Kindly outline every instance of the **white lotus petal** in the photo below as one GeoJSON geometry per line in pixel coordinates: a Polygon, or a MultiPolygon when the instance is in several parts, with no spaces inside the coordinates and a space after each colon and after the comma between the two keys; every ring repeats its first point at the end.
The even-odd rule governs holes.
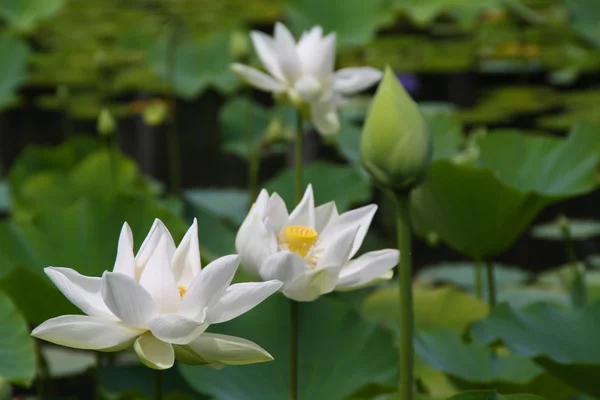
{"type": "Polygon", "coordinates": [[[263,263],[260,270],[260,277],[264,280],[277,280],[283,282],[283,288],[295,280],[298,276],[312,271],[304,259],[294,253],[287,251],[280,251],[269,256],[263,263]]]}
{"type": "Polygon", "coordinates": [[[275,233],[279,233],[286,223],[288,219],[288,213],[286,205],[284,201],[277,193],[273,193],[269,199],[267,209],[266,209],[264,222],[266,227],[270,230],[275,233]]]}
{"type": "Polygon", "coordinates": [[[102,294],[104,301],[110,310],[122,321],[130,326],[141,328],[146,328],[149,321],[158,315],[158,310],[150,293],[129,276],[123,274],[106,271],[103,275],[102,280],[102,294]]]}
{"type": "Polygon", "coordinates": [[[100,317],[96,317],[79,315],[66,315],[47,320],[33,330],[32,336],[42,339],[49,342],[68,347],[80,349],[107,351],[114,351],[121,350],[128,347],[133,341],[138,336],[144,331],[126,326],[121,322],[108,320],[100,317]]]}
{"type": "Polygon", "coordinates": [[[303,69],[307,68],[307,60],[309,60],[314,50],[319,44],[321,42],[323,31],[320,26],[315,26],[309,31],[303,33],[296,47],[297,52],[302,63],[303,69]]]}
{"type": "Polygon", "coordinates": [[[284,76],[289,83],[293,82],[301,76],[302,72],[300,59],[296,51],[296,46],[295,41],[292,35],[285,25],[279,22],[276,22],[274,31],[275,47],[276,50],[278,63],[284,76]]]}
{"type": "Polygon", "coordinates": [[[334,70],[335,57],[336,37],[336,33],[331,33],[318,42],[318,44],[312,48],[312,51],[306,53],[306,54],[302,60],[304,69],[304,72],[313,76],[321,82],[329,82],[333,74],[334,70]]]}
{"type": "Polygon", "coordinates": [[[343,213],[339,217],[332,220],[322,232],[321,237],[324,242],[327,241],[330,235],[334,235],[338,232],[345,230],[351,227],[357,227],[358,229],[349,258],[352,258],[360,248],[369,228],[374,215],[377,210],[377,205],[373,204],[343,213]]]}
{"type": "Polygon", "coordinates": [[[113,269],[113,272],[124,274],[135,279],[136,269],[136,264],[133,249],[133,236],[129,225],[125,222],[121,230],[118,242],[118,247],[116,259],[113,269]]]}
{"type": "Polygon", "coordinates": [[[161,220],[157,219],[156,218],[148,234],[144,240],[135,258],[139,275],[143,269],[155,250],[163,235],[166,236],[166,240],[167,252],[169,256],[169,260],[171,260],[175,252],[176,248],[174,242],[170,233],[161,220]]]}
{"type": "Polygon", "coordinates": [[[135,341],[134,348],[141,362],[145,365],[153,369],[162,370],[172,367],[174,363],[174,350],[171,344],[163,342],[155,337],[150,332],[146,332],[135,341]]]}
{"type": "Polygon", "coordinates": [[[314,76],[310,75],[303,75],[294,83],[294,88],[305,102],[312,102],[318,100],[321,96],[323,87],[321,83],[314,76]]]}
{"type": "Polygon", "coordinates": [[[357,68],[346,68],[335,71],[333,83],[334,91],[340,93],[350,95],[359,92],[368,88],[379,82],[382,76],[381,71],[371,67],[361,67],[357,68]]]}
{"type": "Polygon", "coordinates": [[[178,286],[188,287],[193,279],[201,270],[201,262],[198,235],[198,225],[197,220],[195,217],[193,223],[186,233],[180,244],[177,248],[173,257],[172,264],[172,268],[173,274],[178,286]]]}
{"type": "Polygon", "coordinates": [[[331,201],[315,208],[315,230],[322,233],[325,228],[330,222],[330,221],[335,219],[339,216],[335,202],[331,201]]]}
{"type": "Polygon", "coordinates": [[[394,273],[393,269],[391,269],[386,272],[378,277],[365,283],[355,286],[336,286],[335,291],[343,292],[348,291],[358,290],[364,288],[374,285],[378,283],[390,280],[393,277],[394,273]]]}
{"type": "Polygon", "coordinates": [[[260,219],[258,215],[254,214],[252,219],[248,225],[240,228],[236,237],[236,249],[241,258],[241,264],[244,270],[256,277],[260,275],[259,269],[266,258],[277,251],[277,240],[275,234],[266,228],[260,219]]]}
{"type": "Polygon", "coordinates": [[[231,70],[235,73],[247,83],[259,89],[264,91],[277,93],[285,90],[285,86],[270,76],[254,68],[238,63],[231,64],[231,70]]]}
{"type": "Polygon", "coordinates": [[[336,236],[336,238],[323,247],[323,252],[318,261],[316,266],[316,270],[325,270],[327,278],[324,289],[327,292],[333,291],[337,282],[339,274],[344,265],[348,262],[350,253],[358,228],[359,227],[350,227],[336,236]]]}
{"type": "Polygon", "coordinates": [[[352,260],[344,267],[340,273],[340,277],[336,289],[350,288],[357,287],[361,287],[365,284],[376,280],[385,275],[390,277],[389,272],[398,264],[400,255],[398,251],[393,249],[385,249],[366,253],[354,260],[352,260]]]}
{"type": "MultiPolygon", "coordinates": [[[[155,337],[165,342],[175,344],[187,344],[198,337],[202,333],[203,333],[209,325],[203,322],[205,315],[201,315],[199,320],[190,319],[182,315],[174,314],[163,314],[149,322],[149,328],[155,337]]],[[[203,314],[206,314],[205,309],[203,314]]]]}
{"type": "Polygon", "coordinates": [[[330,279],[328,278],[326,270],[310,270],[300,275],[294,280],[285,286],[282,291],[285,296],[293,300],[303,302],[314,301],[322,294],[328,293],[331,286],[330,279]]]}
{"type": "Polygon", "coordinates": [[[327,99],[327,100],[315,102],[311,104],[311,120],[314,126],[319,133],[326,136],[335,134],[339,131],[341,126],[335,105],[333,99],[327,99]]]}
{"type": "Polygon", "coordinates": [[[47,267],[44,270],[47,275],[64,295],[67,299],[87,315],[101,317],[117,320],[105,304],[101,292],[102,280],[98,277],[87,277],[80,274],[73,269],[56,267],[47,267]]]}
{"type": "Polygon", "coordinates": [[[282,82],[284,82],[285,78],[280,66],[275,47],[275,42],[273,38],[259,31],[251,31],[251,39],[255,48],[256,52],[265,68],[273,77],[282,82]]]}
{"type": "Polygon", "coordinates": [[[171,258],[168,248],[169,238],[163,235],[155,250],[144,269],[140,278],[140,283],[152,296],[160,314],[177,312],[181,303],[180,294],[171,269],[171,258]]]}
{"type": "Polygon", "coordinates": [[[228,255],[220,258],[208,264],[192,282],[186,293],[178,313],[196,320],[206,307],[210,309],[213,305],[217,303],[231,282],[239,264],[240,257],[236,255],[228,255]]]}
{"type": "Polygon", "coordinates": [[[230,320],[250,310],[281,288],[283,282],[277,281],[269,281],[267,282],[250,282],[235,284],[229,287],[217,303],[208,310],[207,318],[207,322],[211,324],[225,322],[230,320]]]}
{"type": "Polygon", "coordinates": [[[306,189],[302,199],[300,202],[292,212],[289,217],[288,225],[294,225],[305,226],[315,230],[315,212],[314,199],[312,186],[313,185],[309,184],[306,189]]]}
{"type": "Polygon", "coordinates": [[[252,342],[238,337],[211,333],[204,333],[195,340],[186,346],[190,353],[195,353],[199,360],[202,360],[208,363],[216,363],[228,365],[241,365],[259,363],[273,360],[272,356],[266,351],[259,346],[252,342]]]}

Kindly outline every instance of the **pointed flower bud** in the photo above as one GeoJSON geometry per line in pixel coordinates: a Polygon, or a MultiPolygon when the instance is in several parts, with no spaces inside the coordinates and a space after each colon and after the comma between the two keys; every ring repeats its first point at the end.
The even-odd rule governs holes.
{"type": "Polygon", "coordinates": [[[383,79],[378,88],[363,129],[361,148],[363,162],[366,168],[376,182],[384,187],[398,191],[409,190],[423,181],[427,174],[432,156],[432,144],[426,123],[417,106],[402,86],[391,68],[387,67],[383,79]]]}
{"type": "Polygon", "coordinates": [[[111,136],[115,132],[116,128],[116,124],[111,114],[107,108],[103,108],[100,113],[97,122],[97,130],[100,135],[104,137],[111,136]]]}

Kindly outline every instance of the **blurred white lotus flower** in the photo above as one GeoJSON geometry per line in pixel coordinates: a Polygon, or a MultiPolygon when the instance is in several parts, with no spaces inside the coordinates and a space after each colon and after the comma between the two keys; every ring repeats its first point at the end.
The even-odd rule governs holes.
{"type": "Polygon", "coordinates": [[[298,101],[309,106],[312,124],[323,136],[339,132],[340,124],[336,109],[344,100],[344,95],[350,95],[363,90],[375,84],[381,79],[382,73],[378,70],[370,67],[346,68],[334,72],[336,37],[335,32],[323,37],[323,29],[318,26],[303,34],[297,44],[288,29],[282,23],[276,23],[273,38],[257,30],[250,33],[256,51],[268,74],[251,67],[236,63],[232,64],[232,70],[248,83],[264,91],[286,94],[291,101],[298,106],[298,101]]]}
{"type": "Polygon", "coordinates": [[[330,202],[315,208],[312,188],[309,184],[302,200],[290,215],[285,204],[277,192],[269,196],[266,190],[262,190],[259,196],[239,230],[236,239],[236,248],[241,257],[241,266],[251,274],[264,280],[275,279],[283,281],[282,292],[288,297],[297,301],[311,301],[323,294],[338,290],[351,290],[366,286],[380,280],[392,278],[392,268],[399,262],[399,251],[392,249],[387,249],[366,253],[354,260],[350,260],[359,249],[377,209],[377,205],[368,205],[339,215],[334,202],[330,202]]]}
{"type": "Polygon", "coordinates": [[[246,364],[272,360],[271,356],[258,345],[240,338],[203,332],[210,324],[228,321],[248,311],[280,288],[282,282],[246,283],[230,285],[239,263],[239,256],[230,255],[217,259],[201,270],[197,225],[195,220],[177,249],[169,232],[160,220],[156,220],[136,256],[134,258],[132,233],[126,222],[122,228],[119,240],[116,261],[112,272],[104,271],[102,278],[84,276],[69,268],[47,267],[45,272],[67,298],[87,315],[66,315],[51,319],[38,326],[31,334],[35,337],[67,347],[103,351],[116,351],[126,348],[133,343],[136,352],[143,364],[156,369],[166,369],[172,366],[176,357],[184,362],[219,367],[229,364],[246,364]]]}

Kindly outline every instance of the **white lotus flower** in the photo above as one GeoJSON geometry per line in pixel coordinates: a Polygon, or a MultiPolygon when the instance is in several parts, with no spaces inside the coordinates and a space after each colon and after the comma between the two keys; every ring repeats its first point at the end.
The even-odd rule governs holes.
{"type": "Polygon", "coordinates": [[[274,193],[269,197],[267,191],[263,189],[239,230],[236,239],[236,248],[241,257],[241,266],[251,274],[264,280],[275,279],[283,281],[282,292],[288,297],[297,301],[311,301],[323,294],[338,290],[350,290],[360,288],[380,280],[392,278],[392,268],[399,262],[399,251],[392,249],[387,249],[366,253],[354,260],[350,260],[359,249],[366,234],[377,208],[374,204],[353,210],[339,215],[335,203],[330,202],[315,208],[312,188],[309,184],[300,203],[289,216],[285,203],[278,194],[274,193]]]}
{"type": "Polygon", "coordinates": [[[319,25],[302,34],[298,44],[288,29],[282,23],[276,23],[273,38],[256,30],[250,34],[257,53],[268,74],[251,67],[236,63],[232,64],[232,70],[250,84],[261,90],[276,93],[285,93],[295,104],[297,98],[309,106],[312,124],[323,136],[339,132],[340,124],[336,109],[344,100],[344,96],[353,94],[372,86],[381,79],[382,73],[378,70],[370,67],[346,68],[334,72],[336,37],[335,32],[323,37],[323,29],[319,25]]]}
{"type": "Polygon", "coordinates": [[[67,347],[103,351],[116,351],[126,348],[132,344],[141,361],[152,369],[170,369],[176,356],[184,362],[219,367],[229,364],[246,364],[272,360],[271,356],[259,346],[241,338],[204,332],[210,324],[228,321],[248,311],[281,287],[281,282],[245,283],[230,285],[239,263],[239,256],[227,256],[217,259],[201,270],[197,225],[195,220],[177,249],[170,234],[161,221],[157,219],[134,258],[132,233],[126,222],[122,228],[119,240],[116,261],[112,272],[105,271],[101,277],[86,277],[69,268],[48,267],[44,271],[65,296],[86,315],[66,315],[51,319],[38,326],[31,334],[35,337],[67,347]]]}

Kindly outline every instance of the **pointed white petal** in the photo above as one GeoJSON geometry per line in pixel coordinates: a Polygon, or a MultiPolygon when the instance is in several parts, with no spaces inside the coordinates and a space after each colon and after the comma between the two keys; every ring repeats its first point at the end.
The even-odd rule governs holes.
{"type": "Polygon", "coordinates": [[[107,351],[114,351],[121,350],[128,347],[138,335],[144,331],[129,327],[120,322],[112,320],[107,320],[103,318],[79,315],[65,315],[48,320],[34,329],[31,335],[40,339],[63,346],[80,349],[107,351]]]}
{"type": "Polygon", "coordinates": [[[360,248],[369,228],[374,215],[377,210],[377,205],[373,204],[343,213],[339,217],[332,220],[322,233],[321,237],[325,240],[331,235],[351,227],[358,227],[358,231],[355,238],[354,243],[349,258],[352,258],[360,248]]]}
{"type": "Polygon", "coordinates": [[[171,269],[171,259],[168,248],[169,238],[163,235],[155,250],[144,269],[140,278],[140,283],[150,294],[154,300],[160,314],[177,312],[181,303],[180,294],[171,269]]]}
{"type": "Polygon", "coordinates": [[[314,199],[312,186],[310,183],[307,187],[303,197],[300,202],[292,212],[289,217],[288,225],[294,225],[305,226],[314,229],[315,227],[315,212],[314,199]]]}
{"type": "Polygon", "coordinates": [[[150,321],[149,328],[155,337],[165,342],[175,344],[187,344],[198,337],[201,333],[205,331],[209,324],[202,322],[204,319],[204,314],[197,320],[188,318],[182,315],[174,314],[163,314],[150,321]]]}
{"type": "Polygon", "coordinates": [[[313,76],[322,83],[331,82],[331,78],[334,72],[335,57],[336,37],[336,33],[331,33],[321,40],[320,40],[316,46],[312,48],[312,51],[308,52],[308,56],[302,59],[303,62],[304,72],[313,76]]]}
{"type": "Polygon", "coordinates": [[[301,61],[303,67],[306,71],[307,65],[307,60],[309,60],[313,53],[315,48],[318,46],[322,39],[323,31],[320,26],[315,26],[309,31],[303,33],[296,47],[297,52],[301,61]]]}
{"type": "Polygon", "coordinates": [[[336,108],[333,99],[325,99],[325,100],[312,103],[311,106],[311,121],[317,131],[321,134],[326,136],[336,134],[340,129],[340,123],[336,108]]]}
{"type": "Polygon", "coordinates": [[[231,70],[247,83],[259,89],[264,91],[277,93],[285,90],[285,86],[270,76],[254,68],[238,63],[231,64],[231,70]]]}
{"type": "Polygon", "coordinates": [[[311,75],[303,75],[294,83],[294,88],[305,102],[312,102],[318,100],[321,96],[323,88],[321,84],[316,78],[311,75]]]}
{"type": "MultiPolygon", "coordinates": [[[[272,356],[259,346],[252,342],[238,337],[204,332],[194,341],[185,346],[190,356],[195,355],[199,364],[214,363],[229,365],[243,365],[264,362],[273,360],[272,356]]],[[[188,357],[188,361],[193,361],[192,357],[188,357]]]]}
{"type": "Polygon", "coordinates": [[[102,294],[104,301],[110,310],[122,321],[128,325],[139,328],[146,328],[149,321],[158,315],[158,310],[151,295],[139,284],[132,278],[123,274],[106,271],[103,275],[102,280],[102,294]]]}
{"type": "Polygon", "coordinates": [[[217,303],[230,284],[239,264],[240,257],[236,255],[229,255],[220,258],[208,264],[192,282],[183,300],[179,313],[189,318],[197,319],[207,306],[210,310],[210,307],[217,303]]]}
{"type": "Polygon", "coordinates": [[[174,350],[171,344],[163,342],[155,337],[150,332],[146,332],[135,341],[134,348],[141,362],[150,368],[160,370],[168,369],[174,365],[174,350]]]}
{"type": "Polygon", "coordinates": [[[265,227],[258,215],[254,214],[252,219],[249,224],[240,228],[236,237],[236,249],[241,258],[240,262],[245,271],[258,278],[260,266],[266,258],[277,251],[277,243],[276,234],[265,227]]]}
{"type": "Polygon", "coordinates": [[[293,300],[303,302],[314,301],[322,294],[330,292],[328,289],[331,285],[328,278],[326,270],[312,270],[312,269],[300,275],[296,279],[284,287],[282,291],[285,296],[293,300]]]}
{"type": "Polygon", "coordinates": [[[201,271],[201,264],[198,234],[198,225],[197,220],[195,217],[193,223],[186,233],[180,244],[177,248],[173,257],[172,266],[173,274],[178,286],[188,287],[192,280],[201,271]]]}
{"type": "Polygon", "coordinates": [[[125,222],[123,226],[119,237],[117,255],[114,267],[113,268],[113,272],[117,272],[135,278],[136,268],[136,264],[133,249],[133,236],[129,225],[125,222]]]}
{"type": "Polygon", "coordinates": [[[292,282],[299,276],[313,270],[307,265],[306,261],[296,254],[288,251],[280,251],[268,257],[261,266],[260,273],[260,277],[264,280],[277,280],[283,282],[283,289],[292,282]]]}
{"type": "Polygon", "coordinates": [[[346,68],[336,71],[334,75],[333,86],[335,92],[348,95],[362,91],[374,85],[381,79],[382,75],[381,71],[370,67],[360,67],[358,68],[346,68]]]}
{"type": "Polygon", "coordinates": [[[237,317],[253,308],[281,288],[283,282],[277,281],[270,281],[266,282],[251,282],[235,284],[229,287],[224,294],[216,304],[208,310],[207,318],[207,322],[211,324],[225,322],[237,317]]]}
{"type": "Polygon", "coordinates": [[[374,281],[385,275],[391,277],[389,273],[398,263],[400,255],[398,251],[393,249],[385,249],[366,253],[354,260],[352,260],[344,267],[340,273],[340,278],[335,289],[348,289],[361,287],[367,283],[374,281]]]}
{"type": "Polygon", "coordinates": [[[274,40],[275,38],[275,46],[278,62],[282,72],[288,82],[292,83],[301,76],[302,72],[299,55],[297,54],[295,41],[292,35],[285,25],[279,22],[275,24],[274,40]]]}
{"type": "Polygon", "coordinates": [[[273,193],[269,199],[267,208],[265,214],[265,226],[273,232],[278,233],[283,228],[286,223],[288,219],[288,213],[286,205],[284,201],[277,193],[273,193]]]}
{"type": "Polygon", "coordinates": [[[339,216],[335,202],[331,201],[315,208],[315,230],[318,232],[322,232],[329,223],[330,221],[335,219],[339,216]]]}
{"type": "Polygon", "coordinates": [[[267,71],[276,79],[282,82],[286,81],[280,66],[275,47],[275,42],[273,38],[259,31],[251,31],[251,39],[259,58],[267,71]]]}
{"type": "Polygon", "coordinates": [[[156,218],[148,234],[144,240],[135,258],[139,274],[149,260],[156,248],[162,237],[166,236],[167,253],[170,261],[172,259],[176,248],[171,234],[161,220],[157,219],[156,218]]]}
{"type": "Polygon", "coordinates": [[[323,289],[327,292],[333,291],[338,280],[339,274],[344,265],[348,262],[350,253],[358,228],[359,227],[350,227],[340,233],[332,240],[323,244],[323,252],[318,261],[316,266],[316,270],[325,270],[326,274],[326,281],[323,289]]]}
{"type": "Polygon", "coordinates": [[[102,280],[98,277],[87,277],[80,274],[74,270],[68,268],[52,267],[48,267],[43,270],[68,300],[86,314],[92,316],[104,317],[108,319],[116,319],[112,313],[105,304],[101,292],[102,280]]]}

